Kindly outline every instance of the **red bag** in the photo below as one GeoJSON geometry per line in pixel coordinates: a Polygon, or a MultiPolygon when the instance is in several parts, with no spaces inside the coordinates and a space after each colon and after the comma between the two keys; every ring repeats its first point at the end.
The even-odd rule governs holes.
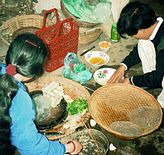
{"type": "Polygon", "coordinates": [[[77,53],[78,47],[78,39],[79,27],[77,23],[73,22],[73,20],[72,18],[68,18],[62,21],[60,21],[58,13],[56,8],[49,10],[44,12],[43,24],[42,28],[37,31],[36,30],[36,35],[44,41],[47,46],[49,50],[49,56],[48,61],[45,66],[45,70],[49,72],[51,72],[60,67],[63,66],[64,62],[64,59],[68,52],[72,52],[77,53]],[[47,18],[47,14],[54,12],[56,17],[56,23],[52,25],[48,26],[46,26],[47,18]]]}

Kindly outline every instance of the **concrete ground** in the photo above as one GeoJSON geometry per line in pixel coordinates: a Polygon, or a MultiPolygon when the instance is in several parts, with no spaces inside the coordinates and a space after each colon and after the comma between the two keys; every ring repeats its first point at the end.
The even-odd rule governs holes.
{"type": "MultiPolygon", "coordinates": [[[[136,140],[134,141],[125,141],[114,137],[108,133],[98,126],[95,127],[107,134],[110,141],[110,143],[112,143],[117,147],[116,151],[108,151],[110,152],[107,154],[113,155],[163,155],[164,153],[164,142],[163,144],[164,138],[164,132],[163,125],[164,127],[163,122],[160,128],[160,129],[155,132],[154,133],[136,140]]],[[[112,43],[112,47],[108,50],[107,54],[109,55],[110,59],[109,63],[107,65],[110,67],[114,67],[118,66],[125,56],[129,54],[129,53],[133,48],[137,42],[138,41],[133,38],[130,38],[126,39],[122,39],[117,43],[112,43]]],[[[96,69],[88,64],[87,63],[84,58],[84,56],[80,56],[81,53],[85,50],[93,46],[95,46],[95,50],[100,50],[98,46],[99,41],[104,40],[111,41],[109,36],[108,36],[103,33],[102,33],[99,38],[98,38],[93,42],[92,43],[83,45],[79,43],[78,51],[78,55],[82,62],[86,64],[86,65],[91,71],[93,74],[96,69]]],[[[1,25],[7,20],[14,16],[19,14],[19,10],[17,7],[14,11],[13,9],[9,11],[3,11],[1,7],[0,10],[0,19],[1,25]]],[[[162,1],[159,2],[155,0],[145,0],[143,1],[149,4],[154,8],[158,15],[163,16],[164,16],[164,5],[162,5],[162,1]]],[[[2,36],[2,33],[0,33],[0,60],[4,61],[4,60],[8,46],[4,40],[2,36]]],[[[138,74],[142,73],[141,66],[139,65],[134,67],[126,74],[129,76],[132,74],[138,74]]],[[[45,73],[50,75],[51,76],[61,76],[62,74],[62,67],[58,69],[51,73],[45,73]]],[[[91,81],[94,90],[97,86],[93,80],[93,78],[91,81]]],[[[156,97],[156,92],[158,95],[158,90],[154,92],[152,92],[156,97]]]]}

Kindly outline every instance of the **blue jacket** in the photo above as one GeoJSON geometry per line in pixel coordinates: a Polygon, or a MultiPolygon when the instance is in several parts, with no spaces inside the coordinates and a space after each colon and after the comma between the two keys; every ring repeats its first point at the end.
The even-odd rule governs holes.
{"type": "MultiPolygon", "coordinates": [[[[11,127],[11,139],[12,145],[16,146],[21,155],[64,155],[66,149],[64,144],[62,144],[58,141],[49,141],[43,134],[39,133],[36,127],[34,122],[35,118],[35,111],[32,100],[28,93],[27,93],[23,84],[19,82],[18,83],[19,88],[17,92],[17,93],[13,99],[12,102],[11,106],[9,110],[9,114],[12,120],[11,127]]],[[[5,65],[0,63],[0,74],[4,74],[5,72],[5,65]]]]}

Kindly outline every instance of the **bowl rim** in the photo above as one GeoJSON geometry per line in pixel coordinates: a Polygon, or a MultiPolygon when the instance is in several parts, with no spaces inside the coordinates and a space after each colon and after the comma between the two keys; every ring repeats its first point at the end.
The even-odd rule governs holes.
{"type": "Polygon", "coordinates": [[[107,49],[111,48],[111,44],[112,46],[111,42],[104,40],[105,41],[100,41],[98,44],[98,46],[102,49],[107,49]],[[101,44],[102,43],[105,42],[109,44],[109,47],[101,47],[100,43],[101,44]]]}
{"type": "Polygon", "coordinates": [[[106,150],[105,149],[105,153],[106,155],[109,149],[109,139],[108,139],[106,134],[103,132],[97,129],[93,128],[83,128],[83,129],[73,133],[73,134],[66,136],[60,139],[62,141],[60,142],[67,143],[67,140],[68,142],[70,138],[71,139],[77,136],[80,136],[82,132],[84,135],[92,136],[94,136],[90,138],[92,139],[96,139],[96,137],[97,137],[103,141],[104,145],[106,150]],[[96,135],[97,134],[99,135],[96,135]]]}
{"type": "MultiPolygon", "coordinates": [[[[110,58],[109,55],[101,51],[97,50],[93,51],[91,51],[87,52],[84,56],[85,56],[85,59],[87,63],[93,66],[100,66],[105,65],[109,62],[110,58]],[[105,56],[105,63],[103,64],[92,64],[89,62],[89,58],[87,58],[89,54],[93,55],[94,54],[101,54],[105,56]]],[[[89,56],[92,57],[94,56],[89,56]]],[[[101,55],[100,56],[101,58],[101,55]]]]}

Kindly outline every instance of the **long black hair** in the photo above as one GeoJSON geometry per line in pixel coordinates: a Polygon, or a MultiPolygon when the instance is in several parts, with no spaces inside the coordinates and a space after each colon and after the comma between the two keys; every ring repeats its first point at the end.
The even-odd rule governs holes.
{"type": "MultiPolygon", "coordinates": [[[[11,64],[12,64],[16,67],[16,71],[17,73],[27,77],[35,78],[41,76],[43,72],[43,68],[46,56],[47,56],[48,51],[44,43],[36,35],[29,33],[25,34],[22,34],[16,37],[11,44],[7,52],[6,59],[6,65],[11,64]]],[[[16,94],[18,89],[18,86],[16,80],[11,76],[7,74],[2,74],[4,75],[0,75],[0,155],[10,155],[14,154],[15,150],[15,147],[11,145],[10,136],[10,131],[11,119],[9,115],[9,109],[11,105],[12,101],[12,100],[16,94]]]]}
{"type": "Polygon", "coordinates": [[[16,84],[16,82],[11,76],[7,75],[2,75],[0,78],[0,155],[6,155],[4,154],[11,155],[14,153],[15,149],[11,144],[9,137],[10,137],[10,126],[11,118],[9,116],[9,110],[11,103],[11,101],[15,95],[17,91],[18,87],[16,84]]]}
{"type": "Polygon", "coordinates": [[[16,66],[16,72],[20,74],[27,77],[36,77],[42,75],[43,71],[43,67],[45,58],[47,55],[47,49],[45,45],[42,41],[42,40],[37,37],[36,35],[29,33],[25,34],[23,34],[18,36],[15,39],[11,44],[8,50],[6,57],[6,64],[12,64],[16,66]]]}
{"type": "Polygon", "coordinates": [[[157,17],[153,9],[150,8],[147,4],[136,1],[132,2],[130,2],[122,9],[117,25],[118,34],[119,33],[121,37],[125,37],[124,35],[126,34],[130,36],[136,35],[138,32],[138,30],[143,29],[149,28],[151,26],[157,21],[157,17]]]}

